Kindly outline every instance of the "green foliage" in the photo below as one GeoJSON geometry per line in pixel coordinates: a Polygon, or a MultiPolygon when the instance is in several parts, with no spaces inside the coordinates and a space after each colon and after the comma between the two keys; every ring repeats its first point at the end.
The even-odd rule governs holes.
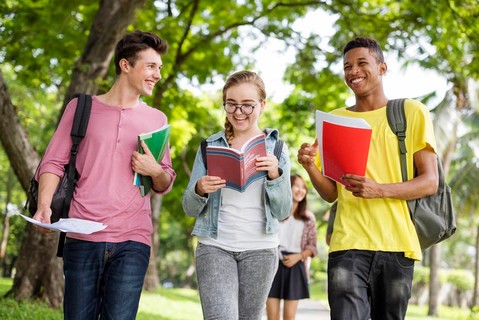
{"type": "Polygon", "coordinates": [[[459,289],[463,291],[470,290],[472,290],[474,285],[474,277],[472,273],[468,270],[465,270],[456,269],[449,271],[447,277],[447,281],[452,284],[459,289]]]}
{"type": "Polygon", "coordinates": [[[65,76],[70,74],[74,62],[81,54],[85,44],[87,32],[91,24],[93,13],[98,9],[98,1],[93,0],[85,1],[80,6],[74,1],[67,2],[60,0],[25,1],[9,0],[6,5],[0,8],[0,25],[2,32],[0,39],[0,48],[3,48],[0,55],[0,62],[7,62],[14,66],[18,79],[24,87],[46,90],[52,86],[57,87],[62,86],[65,80],[65,76]]]}
{"type": "MultiPolygon", "coordinates": [[[[442,284],[447,283],[451,284],[461,291],[472,290],[474,282],[474,276],[470,270],[458,269],[440,269],[439,272],[440,281],[442,284]]],[[[420,284],[429,284],[429,268],[427,267],[417,265],[415,266],[413,282],[420,284]]]]}
{"type": "Polygon", "coordinates": [[[429,268],[417,265],[416,265],[414,269],[414,275],[413,282],[418,283],[422,283],[426,284],[429,283],[429,268]]]}

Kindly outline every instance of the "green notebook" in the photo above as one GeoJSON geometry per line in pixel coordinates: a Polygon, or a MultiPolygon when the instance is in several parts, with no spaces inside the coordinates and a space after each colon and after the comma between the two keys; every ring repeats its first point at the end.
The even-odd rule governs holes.
{"type": "MultiPolygon", "coordinates": [[[[155,158],[159,163],[162,160],[168,147],[169,140],[171,128],[169,124],[168,124],[158,129],[150,132],[140,134],[138,137],[138,152],[144,153],[143,149],[141,146],[141,141],[144,141],[155,158]]],[[[143,176],[135,172],[134,177],[133,184],[140,187],[140,191],[142,196],[144,196],[148,194],[152,187],[152,178],[149,176],[143,176]]]]}

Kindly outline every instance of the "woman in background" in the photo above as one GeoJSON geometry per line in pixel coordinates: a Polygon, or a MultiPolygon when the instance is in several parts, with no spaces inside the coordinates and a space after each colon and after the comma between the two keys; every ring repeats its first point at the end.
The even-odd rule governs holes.
{"type": "Polygon", "coordinates": [[[283,312],[283,319],[286,320],[294,319],[297,311],[299,300],[309,298],[309,288],[308,284],[309,276],[309,260],[317,254],[317,239],[316,222],[314,214],[307,210],[307,187],[305,182],[299,175],[291,174],[291,183],[293,203],[293,207],[289,218],[280,222],[279,232],[280,246],[279,244],[280,257],[278,269],[271,288],[267,301],[267,314],[268,320],[280,320],[280,302],[284,299],[283,312]]]}

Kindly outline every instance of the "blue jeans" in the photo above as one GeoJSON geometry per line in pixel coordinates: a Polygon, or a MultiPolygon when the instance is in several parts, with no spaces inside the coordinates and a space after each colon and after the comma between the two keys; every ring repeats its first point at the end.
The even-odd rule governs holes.
{"type": "Polygon", "coordinates": [[[405,257],[403,252],[380,252],[356,250],[347,250],[330,253],[328,261],[328,298],[331,310],[331,320],[365,320],[369,319],[376,320],[404,319],[411,294],[412,281],[414,270],[414,260],[405,257]]]}
{"type": "Polygon", "coordinates": [[[277,248],[258,250],[250,250],[242,252],[232,252],[216,247],[199,243],[196,252],[196,268],[200,297],[204,319],[231,320],[243,319],[253,320],[260,320],[278,264],[278,253],[277,248]]]}
{"type": "Polygon", "coordinates": [[[63,257],[65,282],[64,309],[64,320],[107,319],[135,319],[144,280],[149,261],[150,247],[142,243],[130,241],[118,243],[82,241],[68,238],[65,244],[63,257]]]}

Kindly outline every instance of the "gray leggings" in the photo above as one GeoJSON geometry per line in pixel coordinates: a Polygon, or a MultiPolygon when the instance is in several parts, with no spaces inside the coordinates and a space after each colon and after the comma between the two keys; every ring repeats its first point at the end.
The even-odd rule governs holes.
{"type": "Polygon", "coordinates": [[[261,319],[262,312],[277,268],[278,255],[277,248],[239,252],[232,252],[216,247],[199,243],[196,250],[196,269],[200,296],[204,319],[232,320],[243,319],[254,320],[261,319]]]}

